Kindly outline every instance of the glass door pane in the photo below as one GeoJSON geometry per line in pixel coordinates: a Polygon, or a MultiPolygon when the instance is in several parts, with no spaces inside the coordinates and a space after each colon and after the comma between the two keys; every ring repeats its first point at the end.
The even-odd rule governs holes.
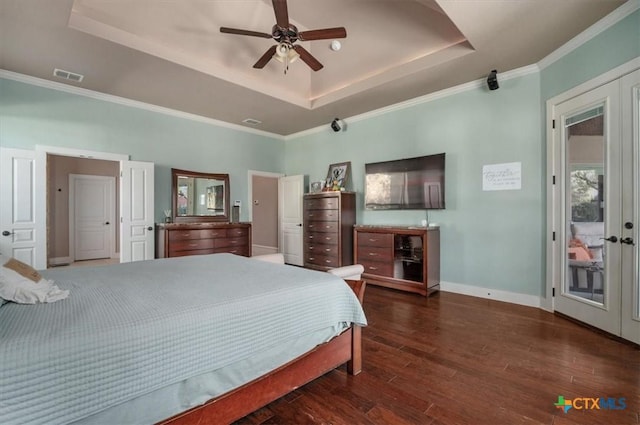
{"type": "Polygon", "coordinates": [[[606,185],[604,122],[604,105],[598,105],[564,119],[566,171],[565,180],[566,205],[567,253],[567,266],[564,293],[604,305],[606,293],[604,261],[605,249],[604,239],[605,227],[605,196],[604,189],[606,185]]]}

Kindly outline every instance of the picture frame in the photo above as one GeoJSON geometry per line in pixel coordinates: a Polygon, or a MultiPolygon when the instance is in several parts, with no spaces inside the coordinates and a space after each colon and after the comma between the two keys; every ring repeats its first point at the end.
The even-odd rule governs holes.
{"type": "Polygon", "coordinates": [[[310,182],[309,189],[309,193],[317,193],[322,191],[324,184],[324,182],[322,181],[313,181],[315,182],[310,182]]]}
{"type": "Polygon", "coordinates": [[[210,186],[206,188],[206,205],[207,209],[212,210],[216,209],[215,200],[215,194],[214,187],[210,186]]]}
{"type": "Polygon", "coordinates": [[[330,164],[328,171],[327,176],[324,183],[323,191],[335,191],[346,190],[346,188],[350,174],[351,162],[343,162],[341,163],[330,164]]]}

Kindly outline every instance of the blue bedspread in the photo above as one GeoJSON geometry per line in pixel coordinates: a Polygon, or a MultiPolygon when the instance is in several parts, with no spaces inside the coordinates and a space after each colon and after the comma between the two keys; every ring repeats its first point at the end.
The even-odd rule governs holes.
{"type": "Polygon", "coordinates": [[[62,289],[70,289],[70,298],[50,304],[20,305],[10,303],[0,307],[0,416],[3,424],[61,424],[81,419],[136,397],[195,376],[224,367],[240,359],[249,358],[305,334],[332,327],[336,336],[351,323],[366,325],[366,319],[354,294],[342,280],[330,274],[253,260],[229,254],[210,255],[146,261],[111,266],[46,270],[43,276],[54,281],[62,289]]]}

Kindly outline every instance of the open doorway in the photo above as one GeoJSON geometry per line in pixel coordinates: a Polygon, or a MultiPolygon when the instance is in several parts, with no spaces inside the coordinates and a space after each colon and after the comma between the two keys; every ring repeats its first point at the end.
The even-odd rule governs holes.
{"type": "Polygon", "coordinates": [[[119,173],[120,165],[118,161],[82,158],[51,154],[47,154],[47,232],[48,236],[47,257],[47,267],[68,265],[78,261],[96,260],[100,259],[119,263],[120,222],[116,219],[119,215],[119,173]],[[112,179],[114,185],[102,183],[112,179]]]}
{"type": "Polygon", "coordinates": [[[251,171],[249,172],[250,192],[249,190],[250,202],[249,206],[250,214],[250,220],[252,224],[252,255],[258,255],[271,254],[279,252],[278,235],[279,224],[278,199],[278,182],[282,174],[251,171]]]}

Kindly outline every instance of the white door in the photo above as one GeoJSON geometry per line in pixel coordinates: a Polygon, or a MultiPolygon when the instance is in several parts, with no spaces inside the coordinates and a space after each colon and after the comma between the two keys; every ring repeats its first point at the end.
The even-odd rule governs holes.
{"type": "Polygon", "coordinates": [[[621,336],[640,345],[640,250],[638,246],[640,239],[640,76],[640,70],[621,78],[622,105],[628,105],[622,108],[623,169],[622,190],[624,194],[622,208],[621,248],[622,264],[622,313],[621,336]]]}
{"type": "Polygon", "coordinates": [[[155,254],[154,245],[155,236],[154,231],[154,163],[131,161],[121,161],[121,239],[120,262],[128,262],[153,259],[155,254]]]}
{"type": "Polygon", "coordinates": [[[5,148],[0,148],[0,253],[6,256],[11,256],[38,269],[46,269],[46,254],[43,244],[38,242],[45,236],[44,212],[36,210],[35,203],[36,195],[35,152],[26,150],[5,148]]]}
{"type": "Polygon", "coordinates": [[[69,174],[69,203],[70,255],[73,260],[85,260],[107,258],[111,257],[112,247],[115,242],[115,207],[115,177],[69,174]]]}
{"type": "Polygon", "coordinates": [[[554,160],[553,173],[556,179],[553,200],[553,217],[556,241],[552,258],[558,291],[554,300],[554,310],[610,333],[640,343],[638,272],[638,251],[635,243],[638,239],[638,185],[640,181],[638,170],[639,157],[638,150],[638,92],[640,85],[640,70],[625,77],[599,87],[554,106],[553,152],[554,160]]]}
{"type": "Polygon", "coordinates": [[[283,254],[285,259],[285,263],[299,266],[303,266],[303,237],[302,224],[304,184],[304,175],[281,177],[279,180],[279,189],[278,193],[279,199],[280,223],[280,235],[279,239],[280,250],[283,254]]]}

